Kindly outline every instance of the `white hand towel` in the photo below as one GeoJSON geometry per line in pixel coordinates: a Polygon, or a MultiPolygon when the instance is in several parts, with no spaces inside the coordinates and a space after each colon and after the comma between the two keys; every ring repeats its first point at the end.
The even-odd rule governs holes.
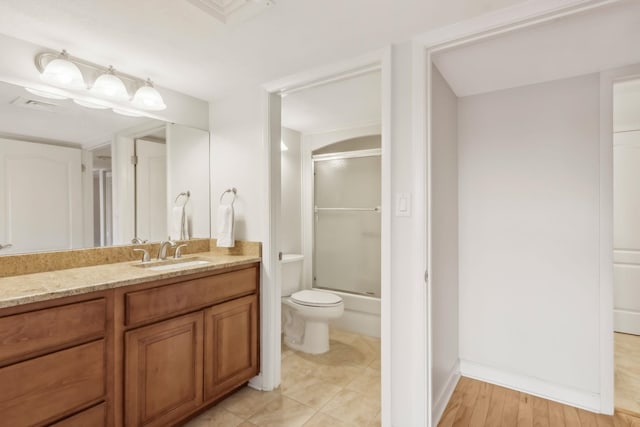
{"type": "Polygon", "coordinates": [[[188,225],[188,220],[186,210],[186,205],[182,206],[175,206],[172,208],[171,227],[172,227],[170,235],[173,239],[184,240],[189,240],[188,225]]]}
{"type": "Polygon", "coordinates": [[[232,205],[220,205],[218,209],[217,222],[217,247],[235,247],[234,232],[234,211],[232,205]]]}

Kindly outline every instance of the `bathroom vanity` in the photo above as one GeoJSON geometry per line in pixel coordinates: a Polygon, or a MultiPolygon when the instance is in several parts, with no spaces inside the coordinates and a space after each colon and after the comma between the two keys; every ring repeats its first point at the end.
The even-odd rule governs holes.
{"type": "Polygon", "coordinates": [[[205,253],[197,257],[209,262],[189,267],[155,271],[128,262],[9,277],[0,279],[0,410],[3,425],[20,426],[34,425],[77,426],[171,426],[212,405],[222,397],[245,383],[259,372],[259,256],[222,256],[205,253]]]}

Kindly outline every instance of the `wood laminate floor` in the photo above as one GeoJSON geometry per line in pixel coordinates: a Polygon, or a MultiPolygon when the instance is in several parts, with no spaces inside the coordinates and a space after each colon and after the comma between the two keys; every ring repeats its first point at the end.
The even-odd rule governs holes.
{"type": "Polygon", "coordinates": [[[439,427],[538,427],[636,427],[640,427],[640,419],[623,413],[617,413],[613,416],[597,414],[502,387],[467,378],[461,377],[439,423],[439,427]]]}
{"type": "Polygon", "coordinates": [[[615,333],[615,404],[616,410],[640,416],[640,336],[619,333],[615,333]]]}

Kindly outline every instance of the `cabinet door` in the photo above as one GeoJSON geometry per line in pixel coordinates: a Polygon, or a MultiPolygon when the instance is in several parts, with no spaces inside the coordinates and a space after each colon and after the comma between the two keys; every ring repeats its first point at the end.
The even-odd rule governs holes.
{"type": "Polygon", "coordinates": [[[217,305],[205,311],[205,359],[204,363],[205,389],[205,400],[214,399],[247,381],[258,373],[258,304],[256,295],[252,295],[217,305]]]}
{"type": "Polygon", "coordinates": [[[125,426],[166,426],[197,408],[202,402],[203,315],[201,311],[126,332],[125,339],[125,426]]]}

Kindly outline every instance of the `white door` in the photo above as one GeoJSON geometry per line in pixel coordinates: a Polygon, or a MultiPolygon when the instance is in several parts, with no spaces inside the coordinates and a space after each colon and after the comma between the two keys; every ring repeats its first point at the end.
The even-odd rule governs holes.
{"type": "Polygon", "coordinates": [[[640,335],[640,131],[614,133],[614,331],[640,335]]]}
{"type": "Polygon", "coordinates": [[[137,237],[146,240],[153,242],[167,239],[168,234],[167,225],[167,203],[166,144],[140,139],[135,141],[137,161],[136,170],[136,223],[137,237]]]}
{"type": "Polygon", "coordinates": [[[1,255],[26,252],[69,249],[83,247],[82,175],[81,150],[72,148],[4,139],[0,139],[0,245],[12,244],[11,247],[0,250],[1,255]]]}

